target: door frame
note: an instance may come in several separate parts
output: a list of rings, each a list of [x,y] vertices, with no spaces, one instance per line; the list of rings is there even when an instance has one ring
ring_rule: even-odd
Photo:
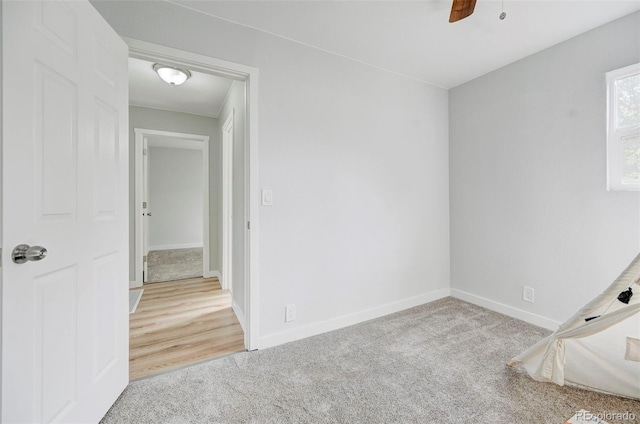
[[[222,232],[221,287],[232,292],[233,288],[232,261],[233,249],[233,227],[232,223],[233,211],[233,163],[234,121],[235,109],[232,108],[221,127],[221,148],[222,180]]]
[[[245,349],[250,350],[259,349],[259,302],[258,259],[259,221],[258,217],[259,199],[258,176],[258,84],[259,72],[258,68],[240,64],[126,37],[121,37],[129,46],[129,57],[171,64],[202,72],[209,73],[239,81],[244,81],[246,85],[245,104],[246,111],[245,126],[245,155],[244,159],[245,171],[245,207],[243,212],[245,225],[245,259],[244,267],[245,271],[244,294],[244,317]]]
[[[203,222],[203,277],[208,278],[215,275],[210,268],[210,248],[209,199],[210,193],[209,186],[209,145],[210,137],[205,135],[189,134],[150,129],[134,128],[135,142],[134,150],[135,190],[135,230],[134,234],[135,242],[135,281],[131,282],[130,287],[140,287],[144,284],[143,271],[147,270],[147,265],[144,261],[144,239],[149,234],[144,234],[143,207],[145,189],[143,185],[148,184],[148,167],[143,166],[145,142],[149,136],[161,136],[181,140],[166,140],[167,147],[181,149],[190,148],[185,146],[184,139],[195,144],[202,153],[203,173],[203,190],[202,194],[203,202],[202,218]]]

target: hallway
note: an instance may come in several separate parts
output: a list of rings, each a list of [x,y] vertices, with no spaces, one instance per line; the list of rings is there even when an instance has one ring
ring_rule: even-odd
[[[218,278],[192,279],[144,285],[144,292],[135,313],[130,315],[130,380],[140,378],[236,352],[244,350],[244,333],[231,307],[231,293],[227,290],[221,290]]]

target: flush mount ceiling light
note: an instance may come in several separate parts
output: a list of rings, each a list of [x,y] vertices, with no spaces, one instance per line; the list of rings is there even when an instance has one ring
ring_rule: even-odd
[[[163,81],[172,85],[182,85],[185,81],[191,77],[191,73],[187,70],[182,68],[173,67],[168,65],[163,65],[157,63],[153,65],[153,69],[159,76]]]

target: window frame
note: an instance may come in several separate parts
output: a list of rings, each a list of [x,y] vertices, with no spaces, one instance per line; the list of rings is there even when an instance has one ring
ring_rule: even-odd
[[[606,72],[607,97],[607,191],[640,191],[640,181],[632,183],[623,183],[624,164],[621,160],[623,157],[623,145],[622,140],[629,136],[640,135],[640,125],[633,125],[623,128],[616,128],[617,99],[615,85],[617,81],[629,77],[640,74],[640,62],[626,67]]]

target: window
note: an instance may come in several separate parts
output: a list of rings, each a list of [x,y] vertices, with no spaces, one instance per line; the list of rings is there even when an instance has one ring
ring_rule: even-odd
[[[640,63],[606,73],[607,87],[607,166],[608,190],[623,191],[640,191]]]

